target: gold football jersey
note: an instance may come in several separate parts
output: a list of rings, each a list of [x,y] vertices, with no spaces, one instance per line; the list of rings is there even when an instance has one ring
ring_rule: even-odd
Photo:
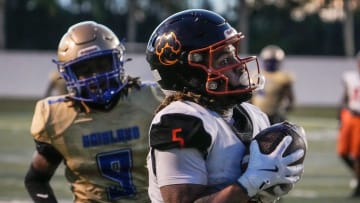
[[[284,71],[279,71],[273,72],[261,71],[264,75],[266,80],[265,85],[263,90],[260,90],[255,93],[252,99],[252,103],[260,108],[261,110],[269,115],[273,115],[278,113],[283,114],[285,110],[282,107],[282,102],[285,94],[284,87],[292,84],[294,79],[292,74]]]
[[[74,202],[78,203],[93,202],[149,202],[147,192],[148,181],[145,163],[148,150],[148,130],[156,108],[159,103],[159,95],[154,94],[158,92],[154,84],[143,84],[140,90],[132,89],[126,97],[122,98],[114,109],[108,112],[97,111],[93,110],[89,113],[79,112],[72,106],[70,102],[66,102],[64,96],[54,96],[38,101],[36,106],[31,128],[31,132],[35,140],[51,144],[63,155],[65,164],[65,175],[71,186],[74,196]]]

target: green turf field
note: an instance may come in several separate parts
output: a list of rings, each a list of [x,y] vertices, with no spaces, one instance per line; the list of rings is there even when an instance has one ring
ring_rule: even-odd
[[[351,176],[349,172],[338,158],[335,150],[337,125],[335,109],[326,107],[308,107],[306,108],[299,108],[290,115],[289,120],[297,123],[305,127],[309,142],[309,149],[305,163],[305,172],[301,182],[298,183],[293,191],[280,202],[286,203],[345,203],[360,202],[348,198],[350,192],[349,183]],[[1,137],[0,146],[0,203],[10,202],[13,203],[26,203],[31,202],[23,186],[23,179],[31,158],[34,147],[32,139],[29,133],[30,124],[32,117],[32,111],[35,104],[33,100],[28,101],[0,99],[0,133]],[[62,175],[64,168],[60,168],[51,182],[60,202],[71,202],[71,195],[69,191],[69,187]]]

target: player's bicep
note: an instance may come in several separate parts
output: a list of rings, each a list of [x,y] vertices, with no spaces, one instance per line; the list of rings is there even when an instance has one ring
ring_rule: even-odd
[[[160,187],[162,186],[178,184],[190,184],[207,185],[207,175],[206,164],[204,159],[202,155],[198,150],[194,149],[172,149],[164,151],[155,150],[154,157],[157,174],[157,180]]]
[[[36,147],[37,153],[38,153],[43,157],[45,158],[47,162],[48,162],[52,165],[58,166],[60,163],[63,159],[63,157],[60,152],[51,145],[50,144],[38,141],[35,140]]]
[[[178,184],[176,185],[172,185],[164,186],[160,188],[161,194],[164,201],[165,202],[193,202],[204,192],[205,188],[206,187],[202,185],[186,184]]]

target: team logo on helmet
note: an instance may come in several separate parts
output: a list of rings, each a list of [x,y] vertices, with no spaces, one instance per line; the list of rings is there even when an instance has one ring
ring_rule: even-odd
[[[158,37],[155,48],[157,48],[155,52],[158,57],[159,61],[164,65],[171,65],[175,64],[178,60],[178,56],[180,52],[181,48],[181,44],[179,40],[177,38],[175,34],[176,33],[171,32],[170,33],[166,33]]]
[[[79,50],[77,56],[79,57],[84,55],[89,54],[93,52],[99,51],[100,49],[97,45],[93,45],[95,46],[92,46]]]

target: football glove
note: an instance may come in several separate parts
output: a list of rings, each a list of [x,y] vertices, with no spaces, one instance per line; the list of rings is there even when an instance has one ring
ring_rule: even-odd
[[[280,198],[281,197],[287,194],[291,191],[294,186],[294,184],[286,184],[280,185],[276,185],[265,190],[261,191],[254,196],[251,200],[250,202],[265,203],[273,203],[277,202]],[[242,166],[244,167],[248,165],[250,155],[248,154],[244,156],[242,160]],[[246,170],[245,167],[244,170],[242,170],[243,173]]]
[[[300,164],[289,166],[304,156],[304,150],[300,149],[284,157],[283,156],[285,151],[292,141],[292,136],[286,136],[279,144],[274,151],[269,154],[262,154],[260,151],[259,146],[256,140],[253,140],[250,145],[250,153],[249,162],[246,170],[242,176],[238,179],[238,183],[244,187],[247,191],[248,196],[251,197],[255,196],[258,192],[279,184],[293,184],[299,181],[301,175],[304,169],[303,164]]]

